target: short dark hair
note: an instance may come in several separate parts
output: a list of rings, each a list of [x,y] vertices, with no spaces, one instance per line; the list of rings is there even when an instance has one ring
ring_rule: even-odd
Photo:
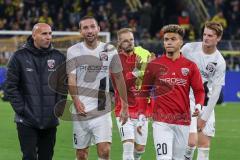
[[[81,22],[87,19],[91,19],[95,20],[95,21],[98,26],[98,23],[95,17],[91,16],[85,16],[81,18],[79,22],[79,27],[81,30]]]
[[[211,30],[214,30],[216,33],[217,37],[221,37],[223,33],[223,28],[221,24],[217,22],[212,21],[210,22],[206,22],[205,24],[205,28],[207,28]]]
[[[168,33],[177,33],[178,34],[183,38],[185,33],[184,29],[180,26],[175,24],[171,24],[167,25],[162,28],[163,34]]]

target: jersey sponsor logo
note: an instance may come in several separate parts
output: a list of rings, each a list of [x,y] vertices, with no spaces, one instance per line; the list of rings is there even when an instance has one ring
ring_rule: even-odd
[[[156,112],[153,112],[152,114],[153,119],[160,119],[170,121],[183,121],[188,122],[190,117],[189,114],[185,113],[179,114],[180,113],[172,114],[160,114]]]
[[[78,69],[83,70],[89,72],[106,72],[108,70],[108,66],[93,65],[82,65],[78,67],[80,68]]]
[[[189,69],[187,68],[181,68],[181,71],[183,76],[187,76],[189,72]]]
[[[185,86],[187,84],[187,80],[180,78],[160,78],[159,80],[163,82],[168,83],[171,85]]]

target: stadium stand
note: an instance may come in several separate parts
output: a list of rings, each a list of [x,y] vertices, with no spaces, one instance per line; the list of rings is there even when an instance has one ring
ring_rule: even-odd
[[[190,10],[185,5],[184,1],[170,0],[164,0],[160,1],[154,0],[149,1],[149,0],[116,1],[110,0],[82,0],[78,1],[54,0],[48,2],[41,0],[0,0],[0,29],[11,30],[30,30],[32,25],[38,22],[45,22],[53,26],[54,30],[65,31],[78,31],[77,24],[82,16],[87,15],[93,15],[97,18],[102,29],[102,31],[107,31],[111,32],[114,38],[117,29],[124,27],[130,27],[134,29],[138,38],[154,38],[163,25],[171,23],[178,23],[188,30],[192,30],[192,35],[200,27],[196,26],[191,26],[194,24],[193,20],[193,14],[189,14]],[[203,3],[209,14],[209,20],[213,20],[222,21],[222,23],[226,29],[225,39],[239,39],[240,35],[240,27],[239,0],[231,0],[227,1],[221,0],[203,0]],[[197,34],[195,38],[199,38]],[[193,38],[186,38],[193,40]]]
[[[171,23],[177,23],[183,26],[186,30],[185,40],[187,41],[200,40],[201,26],[207,20],[221,21],[225,29],[223,37],[224,41],[219,44],[219,49],[226,51],[225,54],[229,70],[238,70],[239,66],[239,56],[236,56],[236,51],[239,55],[240,37],[240,14],[239,10],[240,6],[240,0],[201,0],[197,1],[187,0],[180,1],[176,0],[128,0],[124,1],[104,0],[81,0],[77,1],[71,0],[52,0],[47,2],[42,0],[0,0],[0,30],[30,30],[33,25],[38,22],[45,22],[52,25],[54,30],[61,31],[78,31],[78,23],[81,18],[86,15],[91,15],[96,17],[103,32],[110,32],[112,41],[116,41],[116,33],[119,28],[125,27],[129,27],[133,29],[135,33],[136,43],[142,45],[157,54],[161,54],[163,50],[160,42],[162,34],[160,30],[162,26]],[[9,53],[4,53],[4,56],[0,54],[0,63],[5,65],[9,57]],[[235,54],[230,53],[234,51]]]

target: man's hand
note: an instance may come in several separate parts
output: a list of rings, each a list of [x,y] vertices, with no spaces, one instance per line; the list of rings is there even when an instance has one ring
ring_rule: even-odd
[[[77,113],[83,116],[86,116],[87,114],[85,111],[85,107],[83,103],[78,99],[80,98],[74,98],[74,105],[77,111]]]
[[[197,128],[198,132],[201,132],[204,128],[206,124],[206,121],[203,120],[199,117],[197,120]]]
[[[121,121],[123,126],[127,121],[129,117],[128,108],[128,106],[123,107],[122,105],[120,113],[120,123]]]
[[[192,115],[192,117],[194,117],[201,116],[202,112],[202,106],[200,104],[196,104],[194,108],[195,110]]]
[[[147,120],[145,116],[146,115],[140,114],[138,118],[137,127],[137,131],[141,136],[142,134],[142,130],[141,132],[142,127],[145,123],[146,119]]]

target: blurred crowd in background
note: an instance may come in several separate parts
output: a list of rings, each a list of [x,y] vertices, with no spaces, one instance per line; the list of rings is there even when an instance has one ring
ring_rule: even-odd
[[[133,28],[138,39],[158,39],[161,35],[160,30],[163,25],[171,23],[176,23],[181,25],[188,31],[188,35],[184,38],[188,40],[198,39],[200,35],[196,35],[195,26],[192,26],[191,17],[191,13],[188,13],[187,9],[184,5],[183,1],[173,0],[127,0],[123,1],[105,0],[52,0],[48,1],[42,0],[0,0],[0,29],[15,30],[30,30],[35,23],[40,22],[44,22],[53,26],[54,30],[65,31],[78,31],[78,23],[81,18],[86,15],[95,16],[98,20],[102,31],[108,31],[112,33],[114,39],[116,32],[119,28],[126,27]],[[240,39],[240,0],[203,0],[210,16],[209,20],[221,22],[225,30],[224,39],[229,39],[233,40]]]
[[[136,42],[141,41],[156,41],[160,40],[162,35],[161,30],[162,26],[172,23],[178,24],[184,27],[186,31],[185,41],[192,41],[201,39],[201,35],[196,29],[197,27],[193,25],[191,15],[182,1],[176,0],[127,0],[123,1],[109,0],[52,0],[48,1],[42,0],[0,0],[0,30],[31,30],[33,25],[39,22],[49,23],[53,28],[53,30],[64,31],[78,31],[78,23],[82,16],[88,15],[96,17],[98,21],[102,31],[111,32],[111,40],[116,40],[116,31],[123,27],[129,27],[134,30]],[[221,23],[225,29],[223,37],[224,40],[240,40],[240,0],[203,0],[203,1],[210,16],[209,21],[216,21]],[[234,56],[228,55],[226,58],[229,70],[239,70],[239,56]]]

